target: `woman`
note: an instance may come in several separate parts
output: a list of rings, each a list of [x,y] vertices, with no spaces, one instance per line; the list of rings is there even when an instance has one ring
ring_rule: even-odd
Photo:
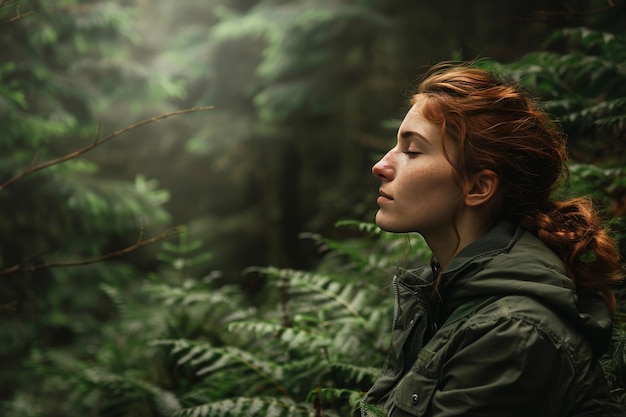
[[[433,253],[433,265],[415,270],[401,270],[394,279],[396,306],[391,345],[383,372],[362,401],[362,415],[413,416],[624,416],[623,408],[613,401],[597,358],[606,351],[611,335],[611,314],[616,304],[610,286],[617,281],[620,267],[618,251],[585,198],[558,202],[550,198],[563,174],[567,143],[559,130],[522,90],[485,71],[466,65],[438,65],[424,77],[397,134],[397,144],[371,169],[381,183],[376,220],[379,227],[390,232],[419,232]],[[377,415],[375,408],[385,410]]]

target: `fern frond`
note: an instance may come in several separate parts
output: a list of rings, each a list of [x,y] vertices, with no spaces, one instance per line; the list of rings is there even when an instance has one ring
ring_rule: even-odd
[[[128,309],[126,303],[122,297],[118,289],[111,285],[104,283],[100,284],[101,289],[109,298],[112,301],[121,317],[126,317]]]
[[[286,327],[280,324],[267,321],[238,321],[228,325],[227,330],[232,331],[237,331],[241,330],[248,333],[252,333],[259,337],[265,337],[276,338]]]
[[[362,392],[350,389],[328,388],[317,388],[310,392],[307,399],[310,402],[316,400],[323,402],[343,402],[347,400],[351,409],[351,415],[360,407],[360,403],[364,393]]]
[[[323,271],[325,266],[337,276],[335,278],[350,276],[349,271],[356,273],[358,277],[369,276],[384,276],[390,268],[408,263],[412,265],[423,264],[427,262],[431,255],[430,250],[421,236],[417,233],[400,235],[384,231],[373,223],[345,220],[336,223],[337,227],[352,227],[365,236],[337,241],[313,233],[301,234],[301,236],[314,240],[324,254],[324,259],[317,271]]]
[[[340,220],[335,223],[335,227],[352,227],[356,226],[359,231],[364,232],[372,236],[379,236],[386,233],[381,229],[374,223],[368,222],[364,222],[353,220]]]
[[[585,50],[591,50],[594,48],[599,47],[604,48],[613,43],[621,40],[612,33],[595,30],[587,27],[575,27],[573,28],[564,28],[556,31],[548,38],[546,43],[548,44],[558,40],[563,40],[563,39],[575,42],[583,46]]]
[[[241,294],[234,287],[224,286],[217,290],[212,291],[203,284],[196,281],[190,280],[185,286],[176,286],[165,284],[145,284],[142,290],[166,306],[181,305],[187,306],[197,304],[204,304],[208,306],[223,305],[230,307],[236,307]]]
[[[142,378],[138,378],[130,370],[122,373],[116,373],[108,369],[78,360],[68,355],[52,352],[46,352],[45,360],[48,364],[54,364],[54,368],[50,367],[50,372],[54,372],[57,377],[63,378],[66,384],[75,386],[78,391],[84,390],[91,392],[99,391],[103,399],[101,407],[112,409],[116,415],[125,415],[136,403],[149,403],[163,415],[170,415],[182,409],[181,404],[176,394]]]
[[[154,404],[157,411],[164,416],[168,416],[182,409],[181,403],[176,395],[172,392],[152,384],[147,383],[147,382],[135,379],[129,380],[137,387],[150,394],[151,394],[151,399]]]
[[[219,373],[237,373],[238,378],[247,378],[248,384],[247,391],[253,392],[261,387],[267,392],[268,386],[273,386],[275,390],[285,395],[289,394],[288,389],[279,382],[284,379],[284,371],[280,365],[270,360],[263,360],[245,350],[230,346],[216,347],[200,342],[180,340],[160,340],[152,342],[152,346],[163,346],[171,348],[170,355],[176,359],[176,366],[183,368],[190,368],[195,376],[200,377],[214,376]]]
[[[333,240],[314,233],[301,233],[300,236],[304,238],[308,238],[314,241],[318,246],[320,252],[324,253],[327,264],[330,259],[339,259],[333,265],[332,270],[336,273],[340,271],[359,269],[368,264],[368,251],[365,246],[371,246],[373,243],[365,240],[339,241]]]
[[[239,321],[230,324],[227,329],[233,332],[241,332],[245,334],[255,334],[255,339],[261,340],[266,344],[273,339],[285,349],[292,350],[298,352],[310,352],[326,346],[330,345],[332,341],[322,333],[316,331],[309,326],[303,327],[296,326],[290,327],[266,321]]]
[[[288,281],[290,286],[289,291],[292,296],[301,296],[307,300],[308,308],[304,311],[332,312],[334,317],[349,315],[354,317],[363,322],[364,327],[368,327],[366,318],[358,311],[364,305],[367,298],[367,291],[352,284],[341,284],[330,276],[308,272],[267,267],[262,270],[266,275]],[[300,306],[306,308],[305,304]],[[285,285],[282,281],[280,285]]]
[[[624,115],[624,111],[626,108],[626,99],[622,98],[602,101],[596,103],[592,103],[577,111],[567,113],[561,117],[562,120],[568,122],[575,122],[581,120],[587,120],[590,125],[592,123],[598,125],[609,126],[614,124],[616,125],[621,122],[622,126],[626,118]]]
[[[380,367],[374,367],[370,366],[364,367],[355,365],[351,363],[332,363],[333,368],[337,370],[341,375],[345,376],[345,378],[355,382],[355,383],[359,383],[365,380],[372,382],[380,375],[381,369]]]
[[[363,407],[366,413],[366,417],[386,417],[388,412],[370,404],[363,404]]]
[[[266,397],[254,397],[250,398],[242,397],[236,398],[228,399],[187,408],[174,414],[173,417],[263,417],[315,417],[315,412],[311,407],[305,404],[299,404],[288,398]]]

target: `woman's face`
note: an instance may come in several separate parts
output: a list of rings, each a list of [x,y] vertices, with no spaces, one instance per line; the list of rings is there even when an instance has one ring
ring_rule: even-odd
[[[461,188],[455,178],[455,171],[444,154],[440,128],[424,118],[420,111],[425,99],[418,96],[417,101],[407,113],[398,131],[396,146],[372,167],[372,173],[381,180],[380,195],[377,200],[379,207],[376,217],[376,223],[382,229],[393,232],[419,232],[427,239],[448,236],[455,231],[454,223],[455,213],[463,197]],[[454,147],[448,140],[446,150],[454,158]]]

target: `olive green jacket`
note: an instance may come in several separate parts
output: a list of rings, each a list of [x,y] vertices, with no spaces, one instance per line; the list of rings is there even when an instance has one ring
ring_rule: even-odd
[[[605,379],[597,358],[606,351],[611,337],[612,324],[609,311],[601,296],[592,292],[578,293],[565,273],[563,262],[535,236],[504,221],[482,238],[463,249],[452,261],[443,275],[438,293],[432,287],[433,270],[429,267],[401,271],[394,279],[396,304],[391,344],[383,372],[360,404],[363,417],[379,415],[368,410],[372,405],[381,408],[391,417],[424,416],[525,416],[626,416],[621,406],[613,402]]]

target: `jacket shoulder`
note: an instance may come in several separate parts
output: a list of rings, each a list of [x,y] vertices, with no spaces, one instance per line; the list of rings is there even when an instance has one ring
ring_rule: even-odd
[[[481,333],[487,331],[495,326],[502,328],[520,328],[520,338],[527,338],[522,333],[531,330],[538,333],[549,342],[547,345],[563,353],[574,368],[578,368],[591,360],[593,355],[590,345],[580,330],[579,326],[569,318],[535,298],[523,295],[511,295],[499,298],[478,309],[465,320],[461,321],[454,332],[476,332]]]

